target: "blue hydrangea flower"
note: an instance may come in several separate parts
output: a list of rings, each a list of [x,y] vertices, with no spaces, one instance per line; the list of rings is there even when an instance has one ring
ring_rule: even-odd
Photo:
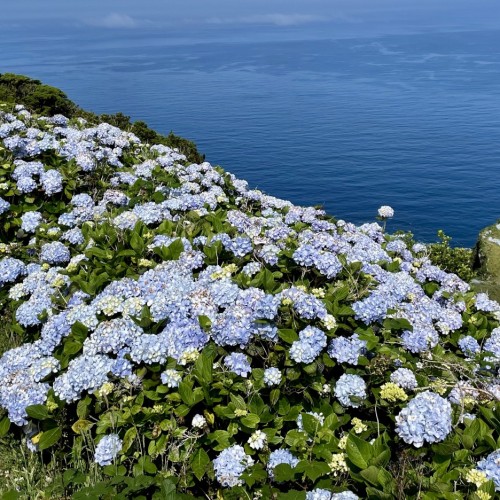
[[[292,359],[297,362],[306,363],[312,363],[327,344],[327,338],[325,333],[316,327],[308,326],[299,333],[299,340],[292,343],[292,345],[289,352]]]
[[[267,464],[267,470],[270,477],[273,478],[274,469],[277,465],[282,464],[289,464],[293,468],[299,463],[299,459],[294,456],[290,451],[283,449],[279,449],[270,453]]]
[[[358,496],[348,490],[343,492],[337,493],[333,493],[328,490],[324,489],[317,488],[309,492],[306,493],[306,500],[358,500],[359,498]]]
[[[223,450],[213,462],[216,479],[223,487],[232,487],[242,485],[243,483],[241,476],[246,469],[254,464],[253,458],[246,454],[243,447],[239,445],[234,445]]]
[[[357,365],[359,356],[366,350],[366,341],[360,340],[358,334],[353,334],[350,338],[338,337],[331,340],[328,349],[328,354],[339,363],[346,363],[354,365]]]
[[[488,480],[493,480],[495,484],[495,490],[500,492],[500,450],[496,450],[483,459],[477,463],[477,469],[485,473]]]
[[[477,340],[469,335],[462,338],[458,341],[458,344],[463,353],[469,358],[473,357],[481,351],[481,348]]]
[[[37,188],[37,184],[35,180],[30,177],[20,177],[17,181],[16,185],[20,193],[29,193],[36,189]]]
[[[102,466],[109,465],[114,461],[122,447],[122,441],[117,434],[112,434],[101,437],[102,438],[97,445],[95,451],[94,462]]]
[[[52,169],[44,172],[40,175],[40,179],[42,186],[43,190],[45,191],[46,195],[51,196],[62,191],[63,187],[63,178],[61,174],[56,170]]]
[[[396,432],[405,442],[413,445],[418,448],[424,445],[425,442],[432,443],[443,441],[451,431],[452,427],[452,409],[449,402],[437,394],[430,391],[426,391],[419,394],[412,400],[408,404],[396,417]]]
[[[238,375],[245,377],[251,372],[251,367],[246,355],[242,353],[232,353],[224,358],[224,365],[232,371]]]
[[[256,262],[250,262],[243,267],[241,271],[244,275],[245,274],[250,277],[256,274],[260,271],[262,267],[260,263]]]
[[[494,300],[489,299],[488,295],[485,293],[477,293],[475,300],[476,309],[480,311],[489,312],[500,311],[500,304]]]
[[[439,341],[438,335],[435,329],[431,326],[423,325],[424,326],[418,326],[414,327],[413,331],[405,330],[401,336],[402,343],[404,348],[413,353],[418,353],[423,352],[435,347]]]
[[[402,388],[411,390],[415,389],[418,385],[415,375],[410,369],[404,368],[399,368],[393,372],[390,376],[390,381],[395,384]]]
[[[10,209],[10,203],[0,197],[0,215],[6,212]]]
[[[269,368],[265,369],[264,374],[264,383],[268,386],[279,385],[281,381],[282,377],[282,375],[279,369],[274,367]]]
[[[166,385],[171,388],[178,387],[182,379],[181,374],[175,370],[171,369],[167,369],[166,371],[161,374],[161,377],[162,383]]]
[[[366,398],[366,384],[360,376],[349,374],[343,374],[339,379],[336,384],[334,392],[336,397],[337,397],[342,405],[346,407],[352,407],[356,408],[360,406],[362,402],[354,401],[350,398],[354,397],[364,399]]]
[[[500,359],[500,327],[496,327],[498,328],[493,329],[489,338],[485,342],[483,346],[484,351],[488,351],[493,353],[496,358]]]
[[[82,232],[79,228],[74,228],[65,232],[61,235],[61,239],[67,241],[72,244],[75,245],[79,245],[83,243],[85,239]]]
[[[17,259],[9,257],[7,257],[0,260],[0,286],[2,286],[6,283],[11,283],[15,281],[19,276],[26,274],[26,268],[25,264],[21,261]]]
[[[40,257],[42,262],[46,262],[50,264],[60,264],[67,263],[70,259],[70,251],[65,245],[60,242],[51,242],[43,245],[41,249],[41,255]]]

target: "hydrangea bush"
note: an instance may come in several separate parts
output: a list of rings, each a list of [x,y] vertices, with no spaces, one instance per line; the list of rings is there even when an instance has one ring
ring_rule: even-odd
[[[358,226],[326,215],[322,209],[296,206],[248,187],[246,182],[206,162],[195,165],[169,146],[144,144],[133,134],[110,125],[68,119],[63,116],[39,117],[18,106],[0,111],[0,298],[3,308],[2,345],[12,344],[0,356],[0,435],[14,434],[32,453],[55,457],[62,469],[62,480],[53,486],[55,495],[83,498],[277,498],[288,499],[421,498],[430,499],[493,498],[500,489],[500,378],[500,305],[483,295],[474,293],[466,282],[432,264],[424,244],[408,245],[403,236],[388,235],[377,222]],[[383,223],[395,213],[385,205],[378,214]]]

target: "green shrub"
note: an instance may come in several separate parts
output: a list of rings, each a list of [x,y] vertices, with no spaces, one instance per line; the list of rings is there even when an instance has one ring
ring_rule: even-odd
[[[351,491],[361,498],[457,499],[494,497],[496,476],[485,464],[493,464],[500,442],[500,408],[498,404],[497,347],[500,306],[470,293],[462,280],[436,271],[425,249],[412,251],[411,237],[387,236],[379,226],[339,223],[316,208],[301,208],[253,190],[227,172],[206,164],[194,166],[171,150],[138,143],[131,135],[103,125],[97,132],[74,117],[65,125],[60,117],[47,120],[8,105],[24,128],[8,114],[0,112],[0,253],[0,301],[2,305],[0,376],[0,456],[9,458],[0,463],[0,490],[8,498],[211,498],[274,498],[279,499],[340,498],[329,494]],[[440,260],[449,250],[447,239],[442,239]],[[128,118],[117,114],[115,123],[128,124]],[[11,453],[17,442],[20,455]],[[282,452],[287,458],[273,463]]]

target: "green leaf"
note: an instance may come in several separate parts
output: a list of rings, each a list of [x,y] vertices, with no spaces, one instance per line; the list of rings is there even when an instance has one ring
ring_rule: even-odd
[[[277,500],[304,500],[306,497],[306,492],[297,490],[292,490],[285,493],[278,493],[278,495]]]
[[[77,416],[82,419],[85,419],[88,415],[88,408],[91,402],[91,398],[88,396],[84,397],[86,398],[80,400],[77,405]]]
[[[273,273],[269,270],[264,268],[263,272],[262,281],[263,287],[266,292],[271,292],[275,289],[276,285],[276,284]]]
[[[373,451],[372,446],[368,443],[357,437],[351,434],[348,438],[346,446],[346,452],[347,456],[352,463],[358,467],[365,470],[368,466],[368,462],[373,455]]]
[[[0,437],[1,437],[5,436],[8,432],[9,431],[11,422],[10,421],[6,415],[5,417],[0,420]]]
[[[313,416],[306,413],[302,414],[302,422],[304,430],[310,435],[312,436],[316,434],[317,432],[321,427],[321,423]]]
[[[186,382],[181,382],[179,385],[178,389],[179,395],[180,395],[182,400],[186,405],[192,407],[195,403],[195,399],[193,393],[192,383]]]
[[[77,321],[72,325],[71,330],[72,337],[76,340],[80,342],[82,342],[87,338],[89,330],[88,329],[84,324],[78,321]]]
[[[299,337],[296,331],[291,329],[279,329],[278,332],[280,339],[289,344],[291,344],[299,339]]]
[[[290,481],[294,478],[295,472],[289,464],[285,463],[279,463],[273,470],[273,476],[275,481],[280,482]]]
[[[276,404],[280,397],[280,389],[276,388],[271,390],[270,395],[270,402],[273,407]],[[288,402],[288,410],[290,407],[288,401],[285,400],[283,404],[285,406],[280,406],[279,408],[278,412],[281,414],[286,414],[286,405]],[[280,400],[280,405],[281,405],[282,400]],[[282,410],[285,413],[281,413]]]
[[[130,427],[126,432],[123,439],[122,450],[124,454],[131,446],[137,436],[137,428],[135,427]]]
[[[93,426],[95,424],[88,420],[83,419],[79,419],[71,426],[72,430],[77,434],[81,434],[86,431],[90,430]]]
[[[29,417],[39,420],[44,420],[48,418],[49,416],[48,410],[46,406],[41,404],[36,404],[38,405],[31,405],[27,407],[26,408],[26,413],[27,413]]]
[[[361,471],[360,474],[363,478],[373,485],[376,486],[381,486],[379,483],[379,468],[378,468],[374,466],[369,466],[369,467]]]
[[[79,352],[82,348],[83,347],[83,343],[69,339],[64,343],[64,347],[63,351],[65,355],[66,354],[70,356],[75,354]]]
[[[207,453],[201,448],[199,448],[192,458],[191,463],[191,467],[194,473],[198,480],[202,479],[206,471],[208,466],[210,463],[210,459]]]
[[[232,402],[236,407],[238,409],[242,410],[246,410],[247,406],[245,400],[239,395],[230,394],[230,398]]]
[[[391,494],[385,493],[382,491],[376,488],[372,487],[367,487],[366,489],[366,493],[367,497],[365,498],[370,498],[384,500],[394,500],[395,497]]]
[[[330,467],[324,462],[318,462],[316,461],[312,462],[302,461],[297,464],[296,469],[298,472],[302,472],[309,478],[314,482],[321,476],[327,474],[331,473]]]
[[[182,252],[184,251],[184,246],[181,240],[182,239],[177,239],[169,245],[168,250],[170,255],[170,260],[177,260]]]
[[[260,420],[259,416],[255,414],[251,413],[241,418],[241,423],[247,427],[252,428],[256,428]]]
[[[51,447],[61,438],[62,434],[61,430],[58,426],[54,428],[43,432],[38,443],[39,450],[43,450]]]
[[[102,472],[108,476],[112,477],[115,476],[125,476],[126,472],[127,472],[125,466],[121,465],[118,466],[113,464],[111,465],[107,465],[102,468]]]
[[[212,325],[210,318],[204,315],[199,315],[198,318],[199,323],[201,328],[205,331],[208,331]]]
[[[441,443],[433,445],[432,446],[432,451],[438,455],[442,455],[443,456],[448,457],[454,453],[456,451],[460,449],[460,447],[458,444],[451,442],[447,442],[449,443]]]
[[[142,255],[143,253],[145,248],[145,244],[141,236],[135,231],[133,231],[130,238],[130,245],[132,249],[137,253],[135,254]]]
[[[385,329],[392,330],[408,330],[412,331],[413,328],[411,324],[408,320],[404,319],[399,319],[389,318],[384,320],[383,325]]]

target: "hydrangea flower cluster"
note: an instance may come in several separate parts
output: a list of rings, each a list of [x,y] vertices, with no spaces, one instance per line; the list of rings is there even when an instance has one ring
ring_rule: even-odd
[[[279,385],[282,379],[282,375],[279,369],[278,368],[270,367],[272,368],[267,368],[264,372],[264,381],[267,386]]]
[[[312,491],[306,493],[306,500],[357,500],[360,498],[350,491],[346,491],[338,493],[334,493],[325,489],[317,488]]]
[[[276,466],[280,464],[287,464],[294,468],[298,464],[299,460],[289,451],[285,449],[278,449],[270,453],[267,463],[267,470],[270,477],[273,478],[273,471]]]
[[[350,338],[338,337],[331,340],[328,349],[328,354],[339,363],[347,363],[353,365],[357,365],[359,356],[364,353],[366,346],[366,341],[359,339],[358,334],[353,334]]]
[[[246,378],[251,371],[251,367],[248,361],[247,356],[242,353],[232,353],[224,358],[224,365],[232,371],[238,375]]]
[[[327,338],[325,333],[316,327],[308,326],[299,333],[299,340],[294,342],[293,343],[290,349],[290,357],[298,363],[312,363],[327,344]]]
[[[109,435],[103,436],[97,445],[95,451],[94,461],[102,466],[111,464],[121,450],[122,448],[122,441],[117,434],[111,434]]]
[[[27,212],[21,216],[21,229],[29,233],[34,233],[43,221],[43,217],[41,213],[36,211]]]
[[[343,374],[336,383],[334,392],[336,397],[337,397],[342,405],[346,407],[352,407],[356,408],[362,405],[362,400],[366,398],[366,384],[360,376],[349,374]]]
[[[463,353],[469,358],[473,357],[481,351],[481,348],[477,340],[469,335],[462,338],[458,341],[458,344]]]
[[[488,480],[493,480],[495,484],[495,490],[500,492],[500,450],[496,450],[485,458],[481,460],[477,463],[477,469],[485,474]]]
[[[426,391],[419,394],[413,399],[408,404],[396,417],[396,433],[406,442],[412,444],[418,448],[423,446],[424,442],[431,443],[442,441],[451,432],[452,418],[452,410],[449,402],[437,394],[430,391]]]
[[[383,206],[382,206],[378,209],[378,213],[379,217],[384,218],[392,218],[394,215],[394,211],[392,207],[385,205]]]
[[[216,479],[223,487],[232,487],[244,484],[242,483],[241,476],[246,469],[254,464],[254,460],[250,456],[246,454],[243,447],[239,445],[234,445],[223,450],[213,462]]]
[[[418,385],[415,375],[412,371],[406,368],[398,368],[392,373],[390,377],[390,381],[404,389],[408,389],[411,390],[415,389]]]

